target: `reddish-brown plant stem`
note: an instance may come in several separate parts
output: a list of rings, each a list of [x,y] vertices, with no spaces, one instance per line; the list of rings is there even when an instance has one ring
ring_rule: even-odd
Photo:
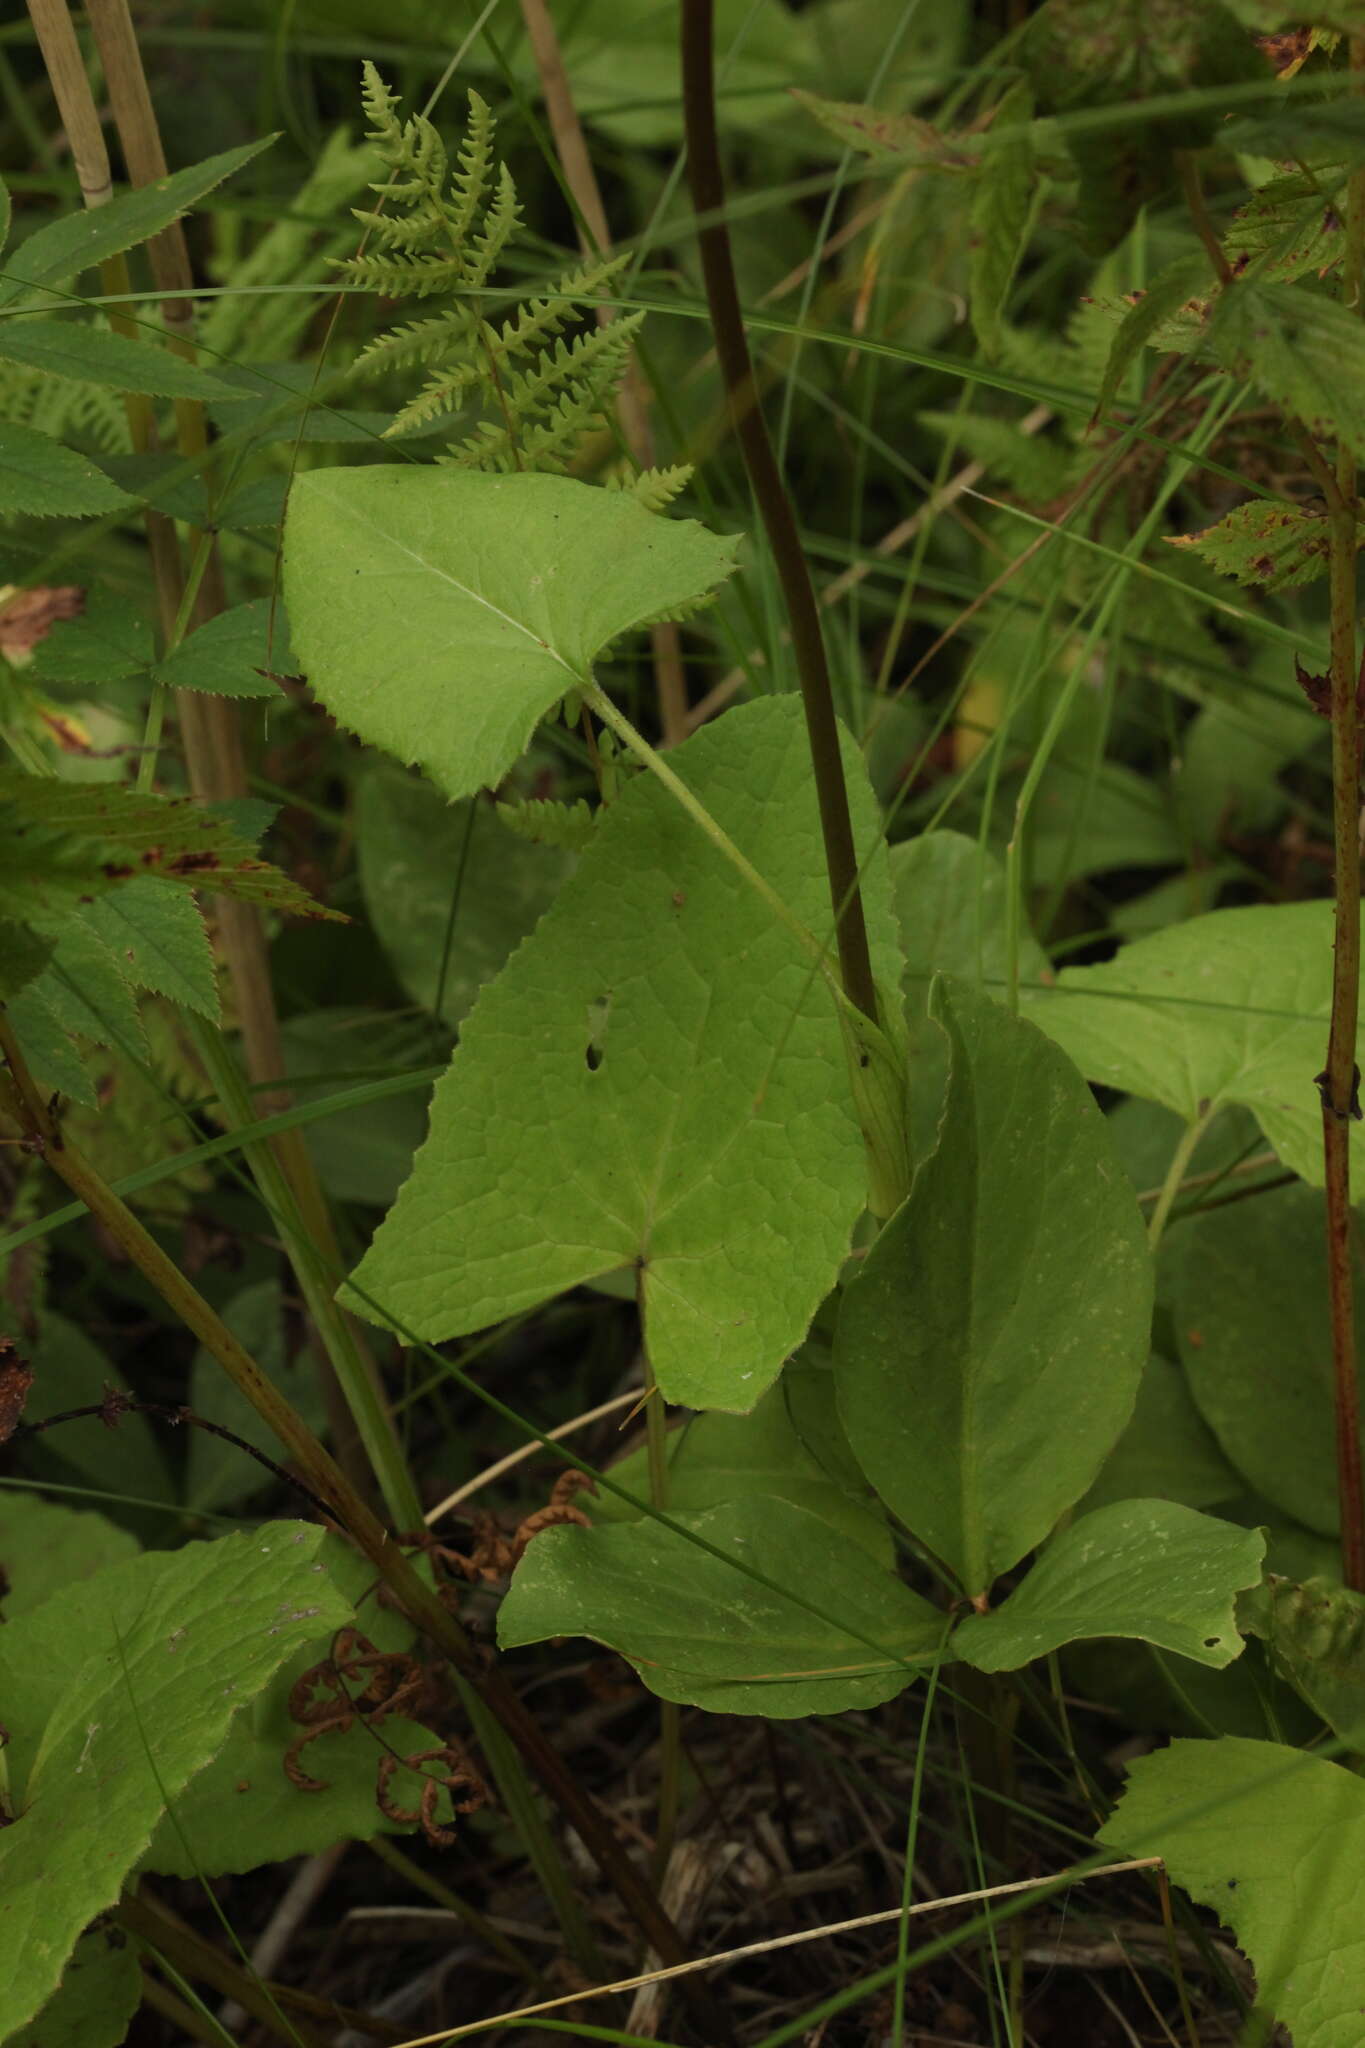
[[[795,515],[758,401],[724,212],[725,192],[715,115],[713,0],[682,0],[681,39],[684,118],[690,187],[698,221],[699,244],[711,323],[732,425],[760,511],[782,589],[805,712],[834,915],[841,977],[845,994],[858,1009],[875,1021],[878,1011],[830,678],[819,610]]]
[[[1350,1171],[1350,1127],[1361,1115],[1356,1054],[1359,1014],[1360,944],[1360,756],[1357,648],[1358,469],[1354,451],[1343,441],[1339,446],[1335,478],[1338,502],[1331,505],[1331,702],[1335,887],[1332,1003],[1327,1062],[1319,1081],[1323,1115],[1329,1301],[1331,1314],[1335,1433],[1343,1582],[1355,1591],[1365,1591],[1365,1490],[1362,1473]],[[1359,314],[1365,234],[1365,173],[1355,172],[1348,183],[1343,294],[1348,309]],[[1365,37],[1355,36],[1351,44],[1352,83],[1358,92],[1365,86]]]

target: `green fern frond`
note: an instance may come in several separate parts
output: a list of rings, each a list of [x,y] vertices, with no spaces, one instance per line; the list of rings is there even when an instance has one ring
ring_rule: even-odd
[[[398,435],[457,408],[475,416],[448,458],[461,466],[500,471],[568,468],[581,438],[601,425],[627,367],[640,314],[591,325],[584,303],[617,279],[623,259],[589,259],[527,299],[510,292],[514,310],[499,324],[483,318],[477,296],[488,291],[522,221],[515,181],[494,152],[495,122],[486,101],[471,91],[467,127],[451,164],[436,132],[422,116],[402,120],[400,105],[371,65],[366,65],[362,93],[371,139],[391,178],[372,185],[379,203],[357,212],[374,246],[336,266],[351,284],[395,298],[451,294],[453,305],[430,319],[406,322],[368,344],[354,367],[364,376],[419,367],[428,372],[421,390],[401,406],[387,432]]]
[[[547,845],[573,852],[581,851],[592,837],[596,823],[596,814],[582,798],[571,804],[545,799],[530,799],[517,802],[499,801],[496,806],[497,815],[503,824],[518,837],[533,843]]]
[[[693,464],[681,464],[662,469],[652,469],[641,472],[632,479],[627,479],[623,485],[647,510],[657,513],[662,511],[686,488],[694,473]]]

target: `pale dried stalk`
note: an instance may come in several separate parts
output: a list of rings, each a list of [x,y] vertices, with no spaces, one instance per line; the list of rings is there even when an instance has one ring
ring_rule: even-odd
[[[593,1986],[498,2015],[500,2027],[592,1998],[610,1996],[821,1939],[890,1923],[904,1917],[917,1917],[954,1907],[984,1903],[1034,1890],[1054,1889],[1071,1874],[1061,1873],[1055,1876],[1022,1880],[897,1907],[775,1937],[603,1985]],[[486,2019],[403,2041],[397,2048],[432,2048],[471,2037],[486,2027]],[[1162,1858],[1148,1857],[1077,1870],[1070,1880],[1075,1882],[1162,1867]]]
[[[563,175],[580,215],[579,240],[585,252],[608,253],[612,240],[599,187],[546,0],[521,0],[521,9],[545,101],[546,111]],[[687,700],[679,631],[675,622],[662,621],[650,627],[662,746],[673,746],[688,735]],[[633,357],[619,392],[618,413],[622,434],[634,459],[641,469],[653,468],[656,454],[645,386]],[[596,310],[599,323],[607,326],[616,316],[616,308],[603,305]]]

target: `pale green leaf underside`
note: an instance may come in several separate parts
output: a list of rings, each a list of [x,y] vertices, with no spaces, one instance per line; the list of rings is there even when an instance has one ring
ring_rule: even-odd
[[[219,1749],[233,1717],[298,1646],[343,1623],[351,1613],[316,1561],[323,1530],[283,1522],[171,1554],[147,1554],[67,1589],[6,1628],[0,1651],[0,1690],[14,1742],[9,1761],[17,1818],[0,1833],[0,1971],[6,2020],[23,2025],[48,1999],[83,1927],[113,1902],[163,1810]]]
[[[398,1200],[355,1275],[354,1306],[434,1342],[478,1329],[638,1259],[651,1359],[666,1398],[694,1407],[751,1408],[801,1337],[835,1279],[865,1197],[866,1171],[835,1008],[802,947],[654,778],[640,775],[610,807],[560,898],[471,1012],[451,1066],[434,1093],[430,1135]],[[739,708],[674,751],[670,761],[800,921],[823,934],[831,914],[800,705],[784,696]],[[898,977],[885,863],[874,855],[863,880],[877,972],[886,987]],[[850,742],[847,751],[856,840],[864,850],[876,841],[873,800]]]
[[[1229,1927],[1253,1964],[1259,1987],[1258,2011],[1278,2017],[1304,2048],[1359,2048],[1365,1999],[1365,1926],[1359,1906],[1365,1887],[1365,1784],[1341,1765],[1273,1743],[1226,1736],[1217,1742],[1178,1740],[1160,1754],[1138,1758],[1130,1767],[1130,1784],[1102,1837],[1107,1847],[1124,1856],[1160,1855],[1174,1880]]]
[[[1025,1013],[1069,1053],[1088,1079],[1163,1103],[1188,1121],[1200,1113],[1201,1104],[1242,1103],[1254,1113],[1270,1145],[1292,1171],[1317,1186],[1323,1179],[1321,1105],[1314,1081],[1325,1055],[1332,971],[1332,906],[1327,901],[1216,910],[1127,945],[1108,963],[1062,970],[1056,989],[1026,992]],[[1365,1141],[1355,1125],[1352,1146],[1358,1170],[1365,1166]]]
[[[977,1595],[1042,1540],[1090,1483],[1132,1411],[1149,1341],[1153,1279],[1136,1204],[1092,1096],[1071,1064],[1037,1031],[965,984],[943,981],[935,985],[935,1013],[950,1035],[953,1062],[941,1142],[843,1295],[835,1356],[841,1414],[862,1467],[892,1511]]]
[[[403,761],[421,766],[451,798],[498,783],[527,745],[538,720],[590,673],[595,658],[630,628],[704,599],[733,569],[734,539],[716,537],[694,522],[655,517],[628,495],[549,475],[492,476],[437,466],[317,470],[295,481],[286,522],[284,584],[294,646],[315,694],[344,726]]]
[[[1235,1594],[1258,1582],[1265,1545],[1263,1536],[1168,1501],[1145,1500],[1114,1503],[1079,1518],[1051,1542],[1014,1593],[994,1612],[967,1617],[953,1634],[952,1650],[982,1671],[1014,1670],[1070,1642],[1099,1637],[1133,1637],[1218,1669],[1232,1662],[1244,1648],[1235,1623]]]
[[[563,1634],[584,1634],[624,1654],[659,1696],[716,1710],[783,1718],[872,1706],[891,1698],[936,1654],[944,1633],[942,1616],[858,1548],[833,1539],[827,1523],[788,1501],[757,1496],[672,1519],[825,1612],[824,1620],[653,1520],[588,1530],[574,1527],[549,1530],[534,1539],[520,1564],[499,1614],[498,1639],[505,1649]]]

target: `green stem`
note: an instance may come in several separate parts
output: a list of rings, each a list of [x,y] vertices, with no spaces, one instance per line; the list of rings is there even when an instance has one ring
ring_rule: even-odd
[[[1160,1243],[1171,1209],[1181,1189],[1186,1168],[1217,1109],[1204,1102],[1196,1116],[1188,1122],[1175,1148],[1148,1224],[1149,1247],[1154,1255]]]
[[[352,1326],[337,1304],[334,1291],[342,1275],[328,1270],[303,1222],[293,1189],[270,1143],[248,1136],[256,1117],[246,1081],[218,1032],[200,1019],[190,1019],[193,1040],[230,1122],[243,1134],[243,1150],[262,1197],[284,1241],[286,1253],[305,1298],[308,1311],[340,1385],[379,1486],[387,1513],[396,1529],[414,1530],[422,1526],[421,1502],[399,1445],[390,1413],[359,1350]]]
[[[819,806],[843,989],[855,1007],[875,1023],[878,1009],[833,698],[819,610],[794,511],[775,456],[758,399],[724,214],[725,188],[717,134],[714,91],[713,0],[682,0],[682,81],[687,160],[711,323],[731,420],[761,515],[783,593],[801,690]]]
[[[1354,453],[1343,440],[1338,447],[1336,481],[1341,501],[1330,510],[1331,690],[1335,893],[1332,1007],[1326,1067],[1319,1079],[1323,1115],[1329,1303],[1331,1311],[1335,1431],[1343,1581],[1354,1591],[1365,1591],[1365,1489],[1362,1485],[1358,1372],[1356,1345],[1349,1140],[1351,1122],[1360,1118],[1356,1056],[1360,963],[1360,754],[1356,626],[1357,468]],[[1343,301],[1351,311],[1359,312],[1365,239],[1365,172],[1356,171],[1349,180],[1343,279]],[[1352,85],[1358,93],[1365,82],[1365,36],[1351,41]]]
[[[661,1886],[672,1854],[680,1805],[681,1777],[681,1711],[676,1702],[660,1702],[660,1782],[655,1844],[650,1873],[656,1886]],[[646,1351],[644,1358],[644,1373],[647,1395],[645,1406],[649,1487],[651,1503],[660,1511],[667,1510],[669,1493],[666,1408]]]

